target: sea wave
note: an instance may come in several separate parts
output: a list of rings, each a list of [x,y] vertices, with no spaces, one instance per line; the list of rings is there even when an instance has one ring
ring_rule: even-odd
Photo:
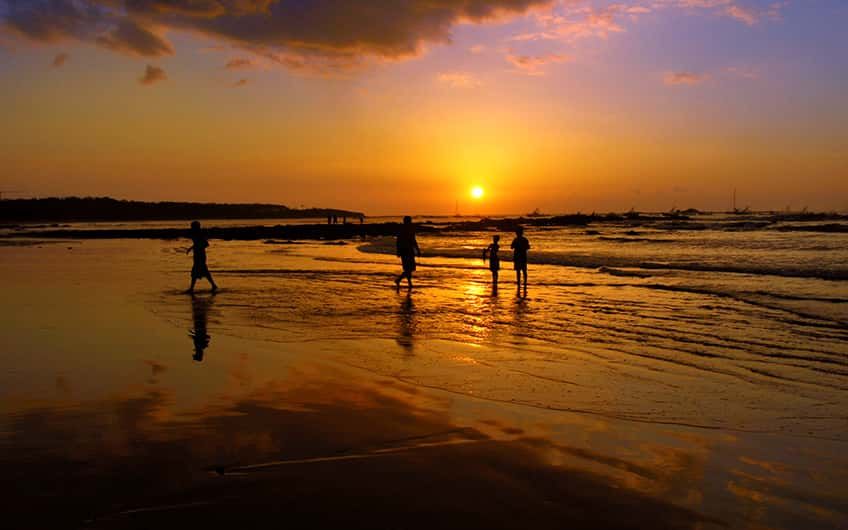
[[[614,256],[573,254],[567,252],[545,251],[536,250],[530,253],[527,261],[531,264],[595,269],[615,275],[625,274],[621,269],[639,269],[643,271],[686,271],[743,274],[759,276],[774,276],[792,278],[810,278],[834,281],[848,281],[848,266],[834,266],[826,268],[817,263],[815,265],[771,263],[741,263],[733,260],[734,256],[728,255],[724,262],[694,261],[685,261],[671,257],[668,261],[650,260],[638,255],[618,255]],[[455,248],[425,248],[424,256],[431,257],[465,259],[480,259],[481,250],[463,247]],[[394,242],[391,238],[381,238],[356,247],[362,252],[393,255],[395,251]],[[500,261],[510,262],[511,258],[507,253]],[[710,259],[717,259],[712,255]]]

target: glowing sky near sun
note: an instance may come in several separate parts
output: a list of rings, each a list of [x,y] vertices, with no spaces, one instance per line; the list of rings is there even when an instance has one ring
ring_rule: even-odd
[[[71,0],[0,1],[0,189],[20,189],[27,195],[100,195],[149,200],[254,201],[351,208],[373,214],[430,213],[509,213],[681,208],[728,209],[734,187],[740,204],[765,209],[848,209],[848,31],[848,4],[840,1],[676,0],[599,1],[497,0],[408,0],[388,10],[381,1],[312,0]],[[483,198],[470,197],[473,185],[486,189]]]

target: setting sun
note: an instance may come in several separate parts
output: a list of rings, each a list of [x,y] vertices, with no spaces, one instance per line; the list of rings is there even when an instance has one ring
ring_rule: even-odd
[[[481,186],[476,186],[471,189],[471,196],[476,199],[482,198],[484,194],[484,190]]]

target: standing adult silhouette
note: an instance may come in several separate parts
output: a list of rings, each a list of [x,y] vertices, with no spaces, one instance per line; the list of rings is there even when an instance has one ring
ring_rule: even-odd
[[[416,269],[416,263],[415,259],[416,255],[420,257],[421,252],[416,239],[414,227],[410,216],[405,216],[401,227],[397,236],[396,247],[396,253],[401,259],[403,271],[395,280],[396,288],[400,289],[400,283],[405,277],[407,280],[408,288],[412,289],[412,274]]]
[[[513,259],[514,267],[516,273],[517,291],[520,296],[522,274],[523,271],[523,283],[525,297],[527,292],[527,253],[530,248],[530,244],[528,240],[524,235],[524,228],[519,226],[515,230],[516,236],[511,243],[511,247],[514,251]]]
[[[206,262],[206,249],[209,245],[208,241],[202,231],[199,221],[192,221],[191,226],[190,237],[193,245],[186,249],[186,254],[193,252],[193,266],[191,272],[191,282],[190,287],[187,292],[193,294],[196,282],[199,278],[206,278],[211,285],[211,289],[213,293],[219,289],[213,279]]]

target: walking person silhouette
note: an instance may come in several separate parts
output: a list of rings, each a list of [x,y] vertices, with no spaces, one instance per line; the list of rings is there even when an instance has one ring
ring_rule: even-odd
[[[421,257],[421,252],[415,237],[414,227],[410,216],[403,217],[403,223],[398,234],[396,244],[396,253],[401,259],[403,271],[395,280],[396,287],[399,291],[401,279],[407,278],[408,288],[412,289],[412,274],[416,269],[415,255]]]
[[[514,251],[513,259],[514,267],[516,274],[517,290],[520,295],[522,271],[525,297],[527,290],[527,252],[530,248],[530,244],[527,238],[523,236],[524,231],[523,227],[518,226],[515,230],[516,236],[511,243],[511,247]]]
[[[206,263],[206,249],[209,245],[208,241],[202,231],[199,221],[193,221],[191,224],[190,238],[192,239],[192,246],[186,249],[186,254],[193,252],[193,264],[191,272],[191,285],[187,292],[193,294],[197,279],[206,278],[211,285],[211,290],[213,293],[217,291],[218,287],[214,281]]]
[[[487,248],[483,250],[483,260],[485,264],[488,256],[489,262],[489,266],[492,276],[493,291],[497,291],[498,277],[500,266],[500,261],[498,253],[500,247],[499,245],[500,235],[494,235],[491,243]]]

